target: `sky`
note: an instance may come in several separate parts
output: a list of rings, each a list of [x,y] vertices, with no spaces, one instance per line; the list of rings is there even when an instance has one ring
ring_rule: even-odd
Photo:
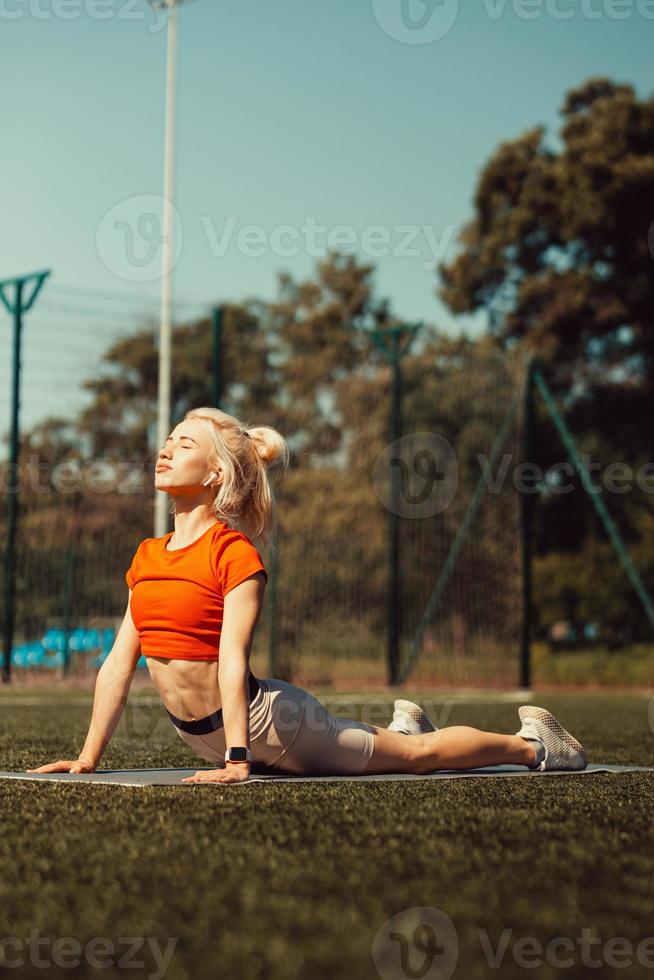
[[[285,271],[297,279],[310,278],[330,242],[375,265],[374,290],[402,320],[427,322],[450,333],[484,329],[484,316],[454,317],[437,298],[436,263],[455,255],[457,231],[471,218],[478,173],[500,143],[542,124],[554,146],[565,92],[597,73],[632,84],[641,99],[653,95],[651,50],[654,33],[654,0],[347,0],[237,0],[193,0],[178,7],[177,147],[174,201],[176,216],[171,281],[177,301],[200,307],[250,298],[276,299],[278,274]],[[48,268],[53,271],[41,294],[68,287],[122,294],[156,305],[160,293],[167,17],[144,0],[0,0],[0,79],[3,95],[0,280]],[[8,333],[8,317],[0,308],[0,329]],[[2,342],[0,356],[7,363],[8,346]]]

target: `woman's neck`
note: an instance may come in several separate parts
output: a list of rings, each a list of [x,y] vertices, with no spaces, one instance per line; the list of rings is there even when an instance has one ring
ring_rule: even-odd
[[[170,541],[177,547],[182,547],[193,542],[217,522],[215,516],[210,512],[202,512],[192,511],[187,513],[176,514],[174,530]]]

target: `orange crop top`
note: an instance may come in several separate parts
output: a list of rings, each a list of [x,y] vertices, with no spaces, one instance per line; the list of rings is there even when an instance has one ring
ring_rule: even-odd
[[[246,534],[218,521],[190,545],[169,552],[165,545],[171,539],[173,532],[157,538],[147,538],[140,543],[125,577],[131,592],[130,610],[141,642],[142,655],[185,660],[214,661],[218,659],[220,635],[223,618],[224,596],[234,587],[261,570],[269,580],[260,555]]]

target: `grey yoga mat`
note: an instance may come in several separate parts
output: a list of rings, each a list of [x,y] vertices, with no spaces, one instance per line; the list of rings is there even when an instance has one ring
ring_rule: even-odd
[[[315,781],[332,782],[349,780],[366,781],[426,780],[460,778],[507,777],[525,776],[531,778],[545,776],[581,776],[598,773],[620,773],[640,771],[653,772],[654,767],[610,764],[590,764],[582,771],[554,770],[541,772],[514,765],[502,765],[466,770],[444,770],[427,774],[412,774],[396,773],[357,775],[333,775],[325,774],[300,776],[253,769],[248,780],[240,783],[224,784],[230,786],[248,786],[254,783]],[[90,774],[54,773],[30,773],[23,771],[0,771],[0,779],[15,779],[39,781],[78,782],[108,785],[137,786],[163,786],[180,785],[185,787],[202,786],[219,786],[221,783],[182,783],[183,779],[197,772],[208,771],[213,767],[198,767],[197,769],[175,768],[100,770]]]

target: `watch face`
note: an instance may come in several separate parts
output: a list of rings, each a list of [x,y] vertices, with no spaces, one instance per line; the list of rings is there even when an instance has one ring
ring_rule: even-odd
[[[229,749],[229,761],[247,761],[247,749],[244,747],[234,747]]]

